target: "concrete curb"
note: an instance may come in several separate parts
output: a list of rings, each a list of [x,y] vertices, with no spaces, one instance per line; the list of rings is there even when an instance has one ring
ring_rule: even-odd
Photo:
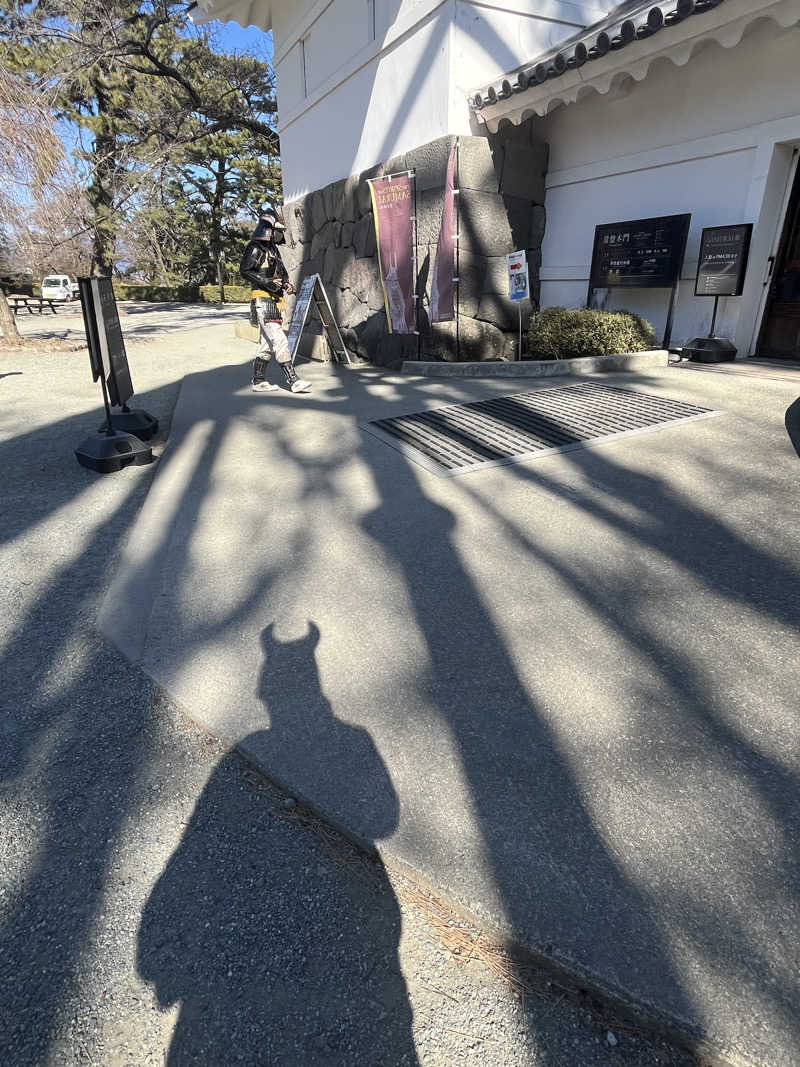
[[[409,375],[430,377],[489,378],[505,377],[514,378],[533,378],[563,376],[578,376],[600,372],[639,371],[668,365],[668,352],[664,350],[652,350],[647,352],[618,354],[596,357],[585,357],[568,360],[496,362],[473,362],[455,363],[439,361],[403,361],[401,373]]]

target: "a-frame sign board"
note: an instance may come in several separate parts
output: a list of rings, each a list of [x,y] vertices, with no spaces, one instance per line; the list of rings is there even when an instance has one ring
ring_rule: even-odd
[[[312,300],[320,317],[327,340],[336,361],[350,363],[350,359],[321,280],[318,274],[313,274],[304,279],[298,294],[287,336],[293,364],[297,354],[301,337],[307,322]]]

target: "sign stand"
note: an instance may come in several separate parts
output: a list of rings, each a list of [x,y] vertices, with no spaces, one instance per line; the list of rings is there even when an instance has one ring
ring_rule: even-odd
[[[506,255],[509,280],[509,299],[517,302],[518,312],[519,337],[517,357],[518,362],[522,360],[522,300],[529,299],[530,294],[529,283],[529,277],[526,250],[519,250]]]
[[[299,347],[299,343],[308,318],[312,299],[322,324],[326,339],[335,361],[350,364],[350,358],[319,275],[313,274],[304,279],[298,293],[289,328],[287,332],[287,337],[293,366]]]
[[[734,360],[738,351],[729,339],[715,337],[719,297],[741,296],[743,290],[753,226],[749,224],[708,227],[702,231],[694,295],[702,297],[714,296],[714,303],[709,336],[696,338],[684,345],[683,352],[691,361],[708,363]]]
[[[112,403],[121,405],[125,416],[132,416],[150,430],[150,437],[157,430],[158,422],[145,412],[135,412],[127,408],[127,400],[134,395],[111,280],[82,277],[78,281],[93,380],[100,380],[106,417],[105,425],[83,442],[75,452],[76,458],[82,466],[100,473],[116,472],[128,465],[143,465],[153,461],[152,449],[137,436],[115,427],[111,407]]]
[[[662,346],[669,349],[679,285],[691,215],[684,214],[600,225],[596,227],[586,308],[591,308],[594,289],[629,288],[659,288],[671,290]]]

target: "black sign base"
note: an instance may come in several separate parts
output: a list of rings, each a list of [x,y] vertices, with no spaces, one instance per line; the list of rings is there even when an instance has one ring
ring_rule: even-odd
[[[111,412],[111,423],[114,429],[124,434],[132,434],[142,441],[148,441],[157,433],[159,426],[158,420],[144,410],[123,408],[122,410]],[[98,428],[98,432],[102,432],[105,428],[105,423]]]
[[[129,465],[144,465],[153,461],[152,448],[141,441],[138,437],[124,433],[97,433],[86,439],[75,451],[76,458],[81,465],[98,473],[107,473],[116,472]]]
[[[709,337],[698,337],[686,343],[682,349],[682,354],[688,357],[690,361],[705,363],[715,363],[735,360],[737,349],[729,340],[723,338]]]

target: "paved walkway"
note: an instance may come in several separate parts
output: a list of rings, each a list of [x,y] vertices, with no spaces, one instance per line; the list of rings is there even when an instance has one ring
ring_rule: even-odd
[[[798,386],[783,380],[669,371],[604,380],[724,410],[727,415],[593,448],[446,480],[434,477],[358,427],[365,420],[509,391],[509,384],[395,378],[370,369],[312,366],[312,394],[251,394],[243,365],[234,363],[185,378],[165,455],[99,617],[103,632],[218,737],[242,746],[269,774],[393,862],[407,865],[493,928],[703,1040],[733,1063],[794,1067],[800,1045],[799,693],[798,460],[783,423]]]

